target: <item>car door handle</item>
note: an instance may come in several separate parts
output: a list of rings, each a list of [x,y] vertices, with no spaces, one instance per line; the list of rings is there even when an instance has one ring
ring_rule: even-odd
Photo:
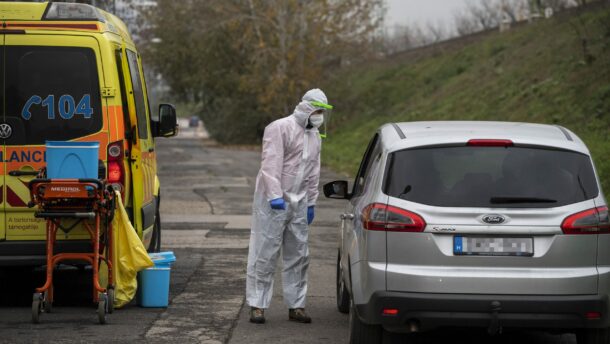
[[[354,219],[354,215],[353,214],[345,213],[346,214],[341,214],[340,217],[341,220],[352,220]]]
[[[14,177],[25,176],[37,176],[39,173],[39,171],[28,171],[14,170],[9,172],[9,175]]]

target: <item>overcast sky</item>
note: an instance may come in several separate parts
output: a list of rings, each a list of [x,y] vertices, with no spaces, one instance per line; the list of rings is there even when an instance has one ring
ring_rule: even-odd
[[[453,15],[454,11],[464,8],[466,0],[386,0],[388,10],[386,20],[386,25],[390,28],[398,24],[416,24],[425,25],[429,22],[435,24],[442,22],[448,28],[452,27],[453,23]]]

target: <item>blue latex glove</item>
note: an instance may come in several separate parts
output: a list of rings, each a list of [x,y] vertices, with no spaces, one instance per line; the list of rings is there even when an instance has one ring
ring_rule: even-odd
[[[309,206],[307,210],[307,220],[309,226],[313,221],[315,216],[314,210],[314,206]]]
[[[285,210],[286,208],[286,204],[283,198],[278,198],[270,201],[270,205],[272,209],[279,210]]]

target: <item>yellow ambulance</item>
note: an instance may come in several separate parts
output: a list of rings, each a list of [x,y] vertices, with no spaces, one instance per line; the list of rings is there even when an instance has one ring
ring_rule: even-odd
[[[100,143],[99,158],[99,176],[108,180],[120,191],[133,224],[146,247],[151,251],[159,251],[161,238],[159,210],[160,199],[154,138],[174,136],[177,132],[175,108],[169,104],[160,104],[158,114],[152,116],[140,56],[123,22],[114,15],[85,4],[69,3],[35,3],[1,2],[0,7],[0,98],[1,109],[0,131],[0,266],[39,265],[45,263],[45,221],[33,216],[33,210],[27,206],[30,199],[28,183],[45,164],[45,141],[96,141]],[[60,232],[56,251],[90,251],[87,232],[82,228],[77,227],[67,233]]]

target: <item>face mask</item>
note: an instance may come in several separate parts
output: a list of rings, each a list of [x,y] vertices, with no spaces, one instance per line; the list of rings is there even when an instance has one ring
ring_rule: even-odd
[[[316,128],[319,128],[324,122],[324,115],[322,114],[314,114],[309,117],[309,121],[312,126]]]

